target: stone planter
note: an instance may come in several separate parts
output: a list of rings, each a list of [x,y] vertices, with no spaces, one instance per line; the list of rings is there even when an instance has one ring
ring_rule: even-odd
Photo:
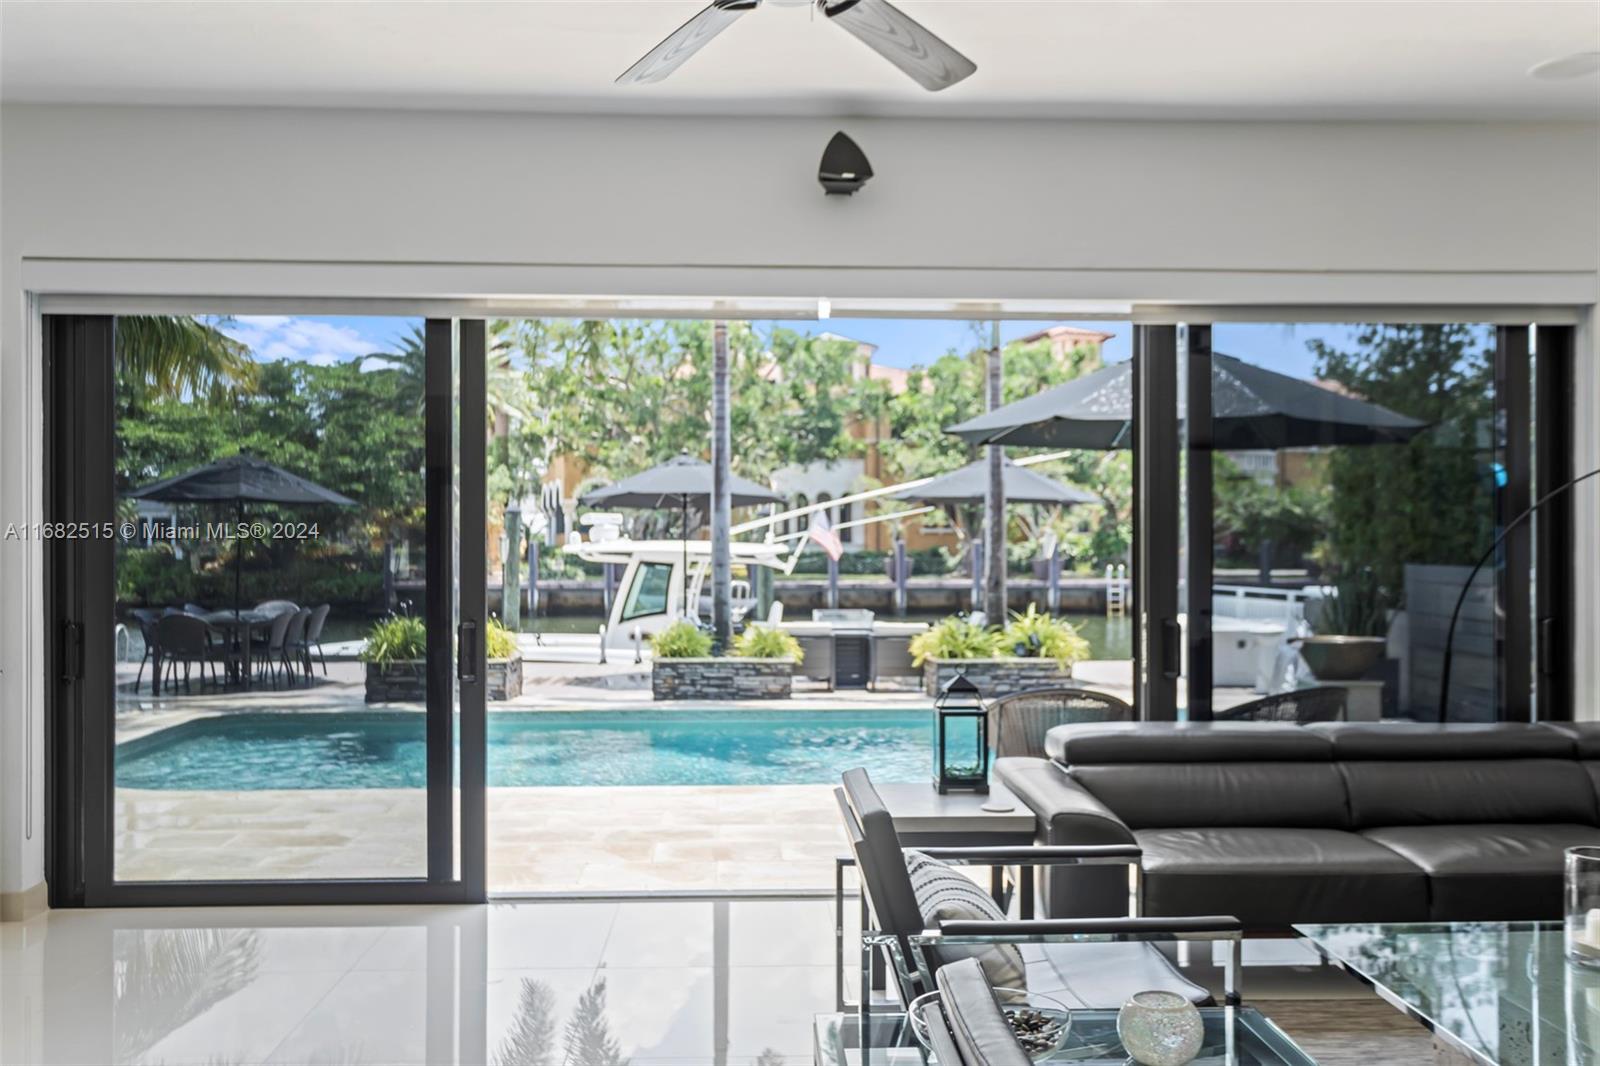
[[[425,660],[404,660],[380,663],[365,663],[365,702],[423,702],[427,699]],[[522,658],[490,660],[487,664],[487,699],[502,701],[518,696],[522,693],[523,675]]]
[[[789,698],[792,690],[792,677],[795,664],[792,658],[705,657],[701,658],[657,658],[651,663],[652,697],[657,700],[679,699],[716,700]]]
[[[923,661],[923,679],[925,695],[935,698],[946,683],[958,674],[963,674],[977,687],[983,699],[992,699],[1022,691],[1066,686],[1072,679],[1071,669],[1062,670],[1054,660],[1029,658],[938,659],[929,657]]]
[[[365,663],[365,703],[391,702],[424,702],[427,698],[425,659]]]
[[[487,699],[494,701],[504,701],[521,695],[523,682],[523,661],[519,655],[508,659],[490,659],[487,664]]]

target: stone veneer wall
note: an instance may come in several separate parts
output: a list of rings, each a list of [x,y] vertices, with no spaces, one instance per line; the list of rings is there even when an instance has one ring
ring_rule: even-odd
[[[653,659],[651,675],[653,699],[673,699],[726,700],[731,699],[766,699],[787,698],[791,695],[794,661],[789,658],[702,658]]]
[[[1072,671],[1060,669],[1054,660],[1031,658],[1010,658],[946,660],[924,659],[923,681],[925,694],[933,698],[951,678],[961,672],[976,686],[984,699],[992,699],[1022,691],[1069,686]]]

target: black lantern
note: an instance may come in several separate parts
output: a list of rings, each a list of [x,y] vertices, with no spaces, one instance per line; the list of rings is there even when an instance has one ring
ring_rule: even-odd
[[[987,714],[979,689],[962,674],[957,674],[942,687],[935,704],[934,784],[940,794],[956,791],[968,791],[983,794],[989,793],[988,774],[989,748],[987,734]]]

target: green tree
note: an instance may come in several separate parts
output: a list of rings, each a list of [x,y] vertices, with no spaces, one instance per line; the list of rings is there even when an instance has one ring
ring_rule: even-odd
[[[1375,324],[1362,327],[1351,350],[1342,350],[1318,339],[1307,343],[1317,360],[1316,374],[1364,399],[1430,423],[1430,428],[1404,444],[1332,448],[1328,463],[1327,555],[1337,570],[1371,568],[1393,603],[1400,602],[1406,563],[1471,564],[1493,538],[1493,484],[1488,475],[1493,414],[1492,363],[1489,335],[1482,327],[1462,324],[1424,325]]]
[[[118,316],[115,325],[115,354],[118,391],[146,397],[218,397],[228,392],[252,387],[256,368],[247,346],[223,334],[217,322],[209,322],[188,316],[144,316]]]

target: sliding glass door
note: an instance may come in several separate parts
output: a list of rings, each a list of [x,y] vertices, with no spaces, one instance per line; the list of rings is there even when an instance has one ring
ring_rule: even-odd
[[[52,892],[62,904],[472,898],[481,894],[480,828],[482,760],[482,551],[460,529],[482,527],[483,323],[442,320],[192,316],[48,317],[52,639],[59,668],[51,714],[51,764],[65,788],[52,842]]]
[[[1536,355],[1531,327],[1462,322],[1202,324],[1183,329],[1184,608],[1187,652],[1182,700],[1188,717],[1268,716],[1303,721],[1339,716],[1354,720],[1499,721],[1568,715],[1562,644],[1570,619],[1557,584],[1572,564],[1563,511],[1553,510],[1534,523],[1518,520],[1534,498],[1561,483],[1569,462],[1570,395],[1559,388],[1570,363],[1570,329],[1546,327]]]

